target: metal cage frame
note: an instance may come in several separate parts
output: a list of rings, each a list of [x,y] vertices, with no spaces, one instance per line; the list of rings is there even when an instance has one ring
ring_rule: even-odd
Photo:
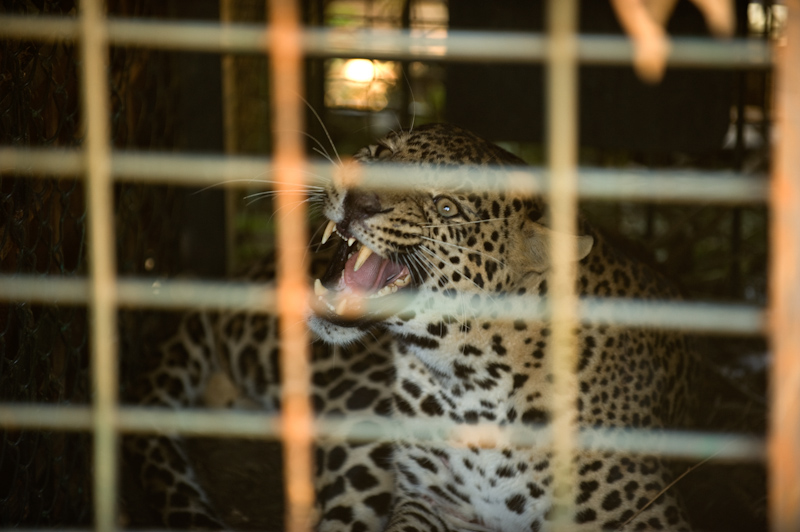
[[[188,185],[224,183],[227,187],[273,166],[281,203],[295,203],[305,165],[300,132],[302,128],[301,61],[306,56],[462,61],[544,62],[548,66],[549,125],[549,168],[542,172],[520,169],[497,173],[495,183],[549,195],[555,232],[570,233],[576,222],[577,198],[620,199],[614,189],[624,182],[627,199],[683,202],[768,203],[772,209],[771,308],[693,302],[640,305],[609,300],[578,300],[574,292],[574,272],[568,267],[554,267],[548,312],[559,365],[553,368],[559,399],[550,431],[516,430],[514,437],[555,446],[556,485],[569,487],[570,457],[575,447],[626,449],[705,458],[769,461],[771,527],[776,532],[800,531],[800,327],[794,326],[800,311],[800,217],[800,154],[791,147],[800,144],[800,0],[788,0],[788,35],[776,54],[780,136],[771,183],[730,172],[609,172],[577,168],[577,64],[630,64],[633,46],[623,37],[576,35],[576,1],[552,0],[549,4],[549,35],[451,31],[443,38],[422,37],[403,31],[357,32],[301,28],[296,1],[270,0],[267,25],[107,19],[99,0],[82,0],[77,17],[0,16],[0,36],[8,39],[77,40],[84,65],[81,82],[86,139],[81,149],[28,149],[0,146],[0,171],[26,175],[83,176],[87,185],[89,277],[82,279],[0,276],[0,300],[88,306],[91,318],[91,370],[94,398],[90,407],[0,403],[0,427],[92,432],[94,436],[94,528],[105,531],[115,530],[118,444],[119,433],[167,430],[184,434],[281,438],[284,444],[288,531],[307,530],[306,518],[313,504],[311,446],[314,433],[336,433],[335,424],[313,421],[308,394],[308,333],[301,317],[306,293],[303,276],[304,208],[287,209],[278,229],[279,281],[275,291],[253,284],[174,281],[161,283],[157,294],[147,279],[117,278],[114,254],[112,187],[115,180]],[[774,351],[771,397],[771,428],[767,442],[755,437],[669,432],[667,440],[643,430],[594,430],[591,441],[575,427],[570,411],[575,403],[573,325],[599,319],[620,323],[745,334],[769,333]],[[275,147],[273,158],[122,152],[111,151],[105,57],[110,45],[224,53],[256,52],[270,54],[273,84]],[[282,318],[283,414],[261,415],[238,412],[161,412],[119,405],[115,343],[118,307],[187,308],[196,306],[277,312]],[[669,64],[698,68],[767,68],[773,66],[773,52],[765,41],[674,39]],[[390,167],[366,172],[366,183],[388,187],[393,181]],[[574,251],[555,238],[553,251],[563,266]],[[403,185],[413,184],[414,174],[403,173]],[[355,437],[373,438],[387,433],[364,433]]]

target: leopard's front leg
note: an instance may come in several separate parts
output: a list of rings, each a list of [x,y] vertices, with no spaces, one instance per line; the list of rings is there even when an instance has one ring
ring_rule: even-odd
[[[385,532],[455,532],[441,517],[437,515],[432,506],[424,501],[401,495],[399,495],[391,515],[390,521]]]
[[[200,528],[221,529],[225,527],[200,484],[182,445],[182,439],[157,434],[129,437],[125,439],[126,458],[132,462],[140,482],[152,504],[161,516],[164,525],[171,528]],[[144,406],[164,407],[176,410],[197,405],[211,376],[215,371],[213,317],[203,313],[191,313],[182,317],[176,333],[157,346],[146,346],[151,368],[137,382],[134,393],[138,402]]]
[[[317,532],[379,532],[384,530],[393,502],[394,479],[393,468],[393,444],[383,441],[364,443],[323,438],[317,442],[316,465],[316,481],[317,501],[320,517]],[[368,341],[347,347],[316,345],[314,350],[312,392],[316,412],[321,418],[334,419],[342,425],[343,433],[348,433],[351,427],[359,422],[353,416],[366,415],[388,416],[391,411],[391,394],[393,375],[387,336],[378,333]]]

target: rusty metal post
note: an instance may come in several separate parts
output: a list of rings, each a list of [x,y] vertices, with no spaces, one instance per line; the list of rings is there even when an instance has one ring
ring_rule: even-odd
[[[779,134],[775,155],[771,197],[772,212],[771,243],[771,332],[774,357],[771,386],[772,400],[769,458],[770,483],[769,492],[771,527],[774,532],[797,532],[800,528],[800,0],[787,0],[788,14],[786,37],[776,50],[778,61],[776,102]]]
[[[282,382],[282,426],[286,496],[286,514],[285,531],[294,532],[309,531],[314,522],[314,504],[312,456],[313,423],[310,397],[309,336],[304,318],[307,301],[305,259],[307,247],[306,213],[303,192],[303,173],[302,108],[300,96],[302,92],[301,32],[297,0],[270,0],[268,6],[270,29],[272,104],[273,115],[275,176],[277,183],[277,212],[281,214],[278,225],[277,245],[278,255],[278,308],[280,317]]]

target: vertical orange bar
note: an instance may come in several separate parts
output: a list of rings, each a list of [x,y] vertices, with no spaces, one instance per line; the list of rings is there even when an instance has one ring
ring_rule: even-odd
[[[549,48],[548,53],[548,154],[550,170],[550,193],[549,198],[552,228],[556,236],[550,243],[554,264],[549,277],[549,303],[551,311],[551,341],[549,358],[553,376],[552,410],[554,519],[555,530],[569,530],[573,527],[575,470],[573,464],[577,426],[577,346],[574,330],[577,323],[575,286],[576,272],[576,251],[569,240],[558,235],[576,235],[577,206],[576,202],[577,120],[577,52],[576,45],[577,0],[551,0],[548,5]]]
[[[769,500],[772,531],[778,532],[796,532],[800,530],[800,0],[787,0],[788,16],[785,44],[775,51],[778,59],[776,102],[779,133],[776,149],[771,195],[772,214],[771,269],[771,332],[774,357],[771,387],[772,398],[771,429],[769,448],[770,488]]]
[[[301,192],[303,180],[302,108],[300,98],[302,91],[301,37],[296,0],[270,0],[268,8],[270,22],[271,76],[273,111],[275,178],[277,182],[277,210],[280,214],[277,239],[278,261],[278,307],[281,320],[282,408],[282,427],[284,451],[284,469],[286,488],[286,518],[285,529],[290,532],[309,530],[313,524],[314,496],[312,482],[312,445],[313,423],[309,395],[309,337],[304,318],[306,303],[306,268],[305,260],[307,245],[306,213]]]

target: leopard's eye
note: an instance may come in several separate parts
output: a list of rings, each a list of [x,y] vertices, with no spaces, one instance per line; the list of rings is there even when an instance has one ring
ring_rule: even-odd
[[[455,216],[460,213],[458,206],[451,198],[444,196],[440,196],[433,199],[437,209],[438,214],[446,218],[450,218]]]

